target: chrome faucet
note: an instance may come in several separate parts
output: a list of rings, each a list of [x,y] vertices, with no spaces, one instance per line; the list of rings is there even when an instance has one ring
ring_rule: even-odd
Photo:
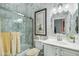
[[[57,35],[57,40],[60,41],[62,41],[62,38],[60,34]]]

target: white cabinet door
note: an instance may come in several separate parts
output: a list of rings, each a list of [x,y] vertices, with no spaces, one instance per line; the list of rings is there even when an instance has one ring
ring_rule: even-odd
[[[44,56],[54,56],[58,54],[56,53],[57,47],[45,44],[44,45]]]
[[[78,56],[79,54],[79,52],[78,52],[71,50],[62,48],[62,56]]]
[[[61,48],[62,49],[61,47],[57,47],[57,48],[56,52],[57,56],[61,56],[62,54],[61,50],[62,52]]]

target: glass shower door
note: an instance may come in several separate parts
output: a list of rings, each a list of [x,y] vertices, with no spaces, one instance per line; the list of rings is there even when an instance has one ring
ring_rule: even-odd
[[[17,15],[18,14],[13,13],[10,11],[0,8],[0,32],[19,32],[20,34],[20,42],[21,52],[27,49],[32,47],[32,42],[33,44],[32,39],[32,19],[21,16]]]

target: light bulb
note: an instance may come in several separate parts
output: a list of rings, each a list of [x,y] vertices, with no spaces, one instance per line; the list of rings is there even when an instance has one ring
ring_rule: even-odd
[[[63,10],[63,7],[64,6],[60,5],[58,7],[58,11],[60,14]]]
[[[56,11],[56,8],[53,8],[53,11]]]
[[[65,7],[67,10],[69,7],[68,3]]]
[[[57,12],[56,8],[53,8],[53,13],[56,14]]]
[[[62,8],[62,6],[59,6],[58,9],[61,10]]]
[[[64,9],[60,6],[58,9],[58,11],[60,14],[63,10]]]

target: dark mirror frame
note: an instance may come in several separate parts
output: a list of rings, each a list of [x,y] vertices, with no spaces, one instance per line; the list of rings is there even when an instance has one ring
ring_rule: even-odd
[[[47,8],[46,8],[39,10],[34,13],[35,23],[34,21],[35,25],[35,35],[46,36],[47,34]],[[45,30],[44,34],[42,34],[36,33],[36,24],[37,26],[36,21],[37,20],[36,17],[37,15],[36,14],[40,12],[43,12],[41,11],[45,11]]]

